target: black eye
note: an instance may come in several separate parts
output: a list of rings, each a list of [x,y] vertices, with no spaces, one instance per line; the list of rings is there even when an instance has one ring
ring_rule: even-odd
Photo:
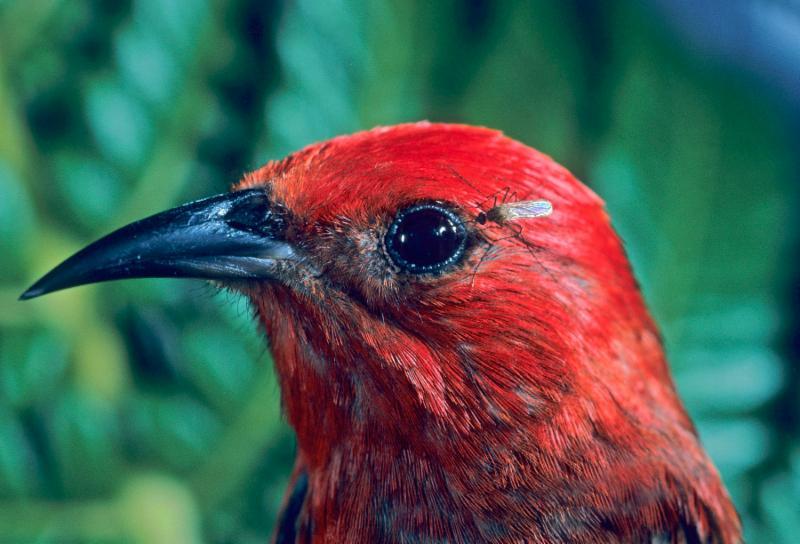
[[[386,235],[385,244],[390,257],[399,268],[412,273],[429,273],[439,271],[461,258],[464,253],[466,242],[466,230],[462,221],[454,212],[440,205],[431,203],[414,205],[400,212],[391,225]]]

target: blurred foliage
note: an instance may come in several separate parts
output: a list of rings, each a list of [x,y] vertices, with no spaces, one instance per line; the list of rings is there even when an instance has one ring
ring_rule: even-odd
[[[750,542],[792,543],[800,533],[800,375],[791,363],[793,245],[798,229],[789,212],[795,195],[796,144],[782,110],[733,67],[720,65],[691,50],[639,3],[356,0],[272,2],[247,0],[17,1],[0,4],[0,542],[264,542],[271,530],[295,452],[291,433],[280,418],[279,394],[265,345],[245,302],[195,281],[141,280],[78,288],[23,304],[14,300],[29,282],[92,239],[131,220],[193,198],[221,192],[247,170],[311,142],[355,130],[423,118],[489,125],[544,151],[571,168],[605,198],[665,336],[678,387],[743,516]]]

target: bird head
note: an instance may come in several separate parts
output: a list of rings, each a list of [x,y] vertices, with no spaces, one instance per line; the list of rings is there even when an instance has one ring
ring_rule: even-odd
[[[247,295],[267,334],[275,360],[287,417],[296,431],[303,467],[319,484],[348,479],[367,463],[377,478],[402,486],[390,463],[413,458],[403,469],[429,479],[445,478],[458,496],[469,496],[477,508],[517,510],[514,499],[531,492],[542,516],[608,517],[607,528],[633,527],[636,516],[666,527],[669,517],[697,519],[698,534],[708,534],[723,524],[729,536],[738,533],[737,518],[674,390],[657,330],[646,309],[621,244],[598,197],[550,158],[493,130],[456,125],[419,123],[371,130],[313,145],[246,175],[230,193],[178,207],[120,229],[71,257],[35,284],[24,299],[78,284],[130,277],[179,276],[208,278]],[[545,201],[549,215],[500,213],[517,202]]]

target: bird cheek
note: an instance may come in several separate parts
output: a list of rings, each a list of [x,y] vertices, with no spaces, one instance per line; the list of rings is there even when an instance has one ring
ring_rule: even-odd
[[[371,229],[353,229],[346,232],[337,232],[319,236],[314,252],[314,261],[320,263],[324,273],[324,279],[330,286],[364,301],[369,300],[377,300],[378,294],[386,291],[387,287],[393,284],[393,277],[386,260],[383,256],[379,234]]]

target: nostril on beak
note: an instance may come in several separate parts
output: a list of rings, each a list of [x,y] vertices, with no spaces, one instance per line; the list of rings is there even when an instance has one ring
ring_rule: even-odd
[[[240,230],[274,238],[282,235],[286,227],[285,217],[287,212],[284,207],[271,201],[266,191],[255,191],[240,200],[233,203],[225,213],[223,219],[230,227]]]

